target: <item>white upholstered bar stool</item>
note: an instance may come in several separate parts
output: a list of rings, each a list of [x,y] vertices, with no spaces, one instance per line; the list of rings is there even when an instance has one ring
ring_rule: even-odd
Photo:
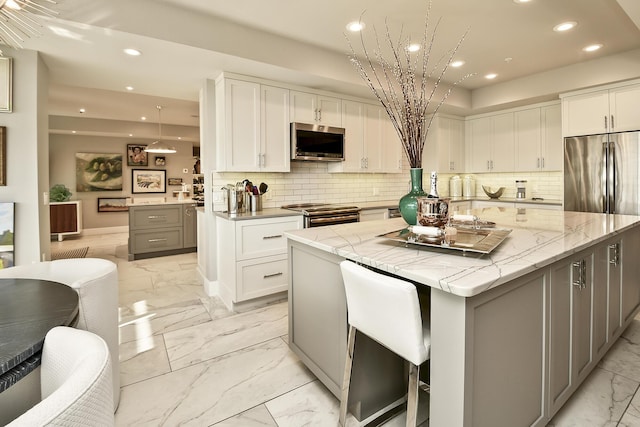
[[[354,355],[356,330],[366,335],[409,362],[409,382],[407,400],[407,427],[416,425],[418,404],[419,375],[420,365],[430,358],[430,329],[423,324],[416,287],[411,283],[392,277],[380,274],[349,261],[343,261],[340,265],[346,294],[349,330],[347,351],[340,406],[339,422],[340,426],[345,426],[352,366]]]
[[[114,411],[118,406],[120,397],[119,364],[118,311],[118,276],[116,264],[108,260],[96,258],[73,258],[27,264],[12,267],[0,270],[0,277],[11,278],[26,278],[48,280],[65,284],[75,289],[79,297],[79,316],[77,328],[89,331],[98,335],[106,341],[111,353]]]
[[[87,331],[66,327],[55,327],[49,331],[45,337],[43,348],[41,370],[41,401],[7,425],[11,427],[57,426],[114,426],[113,396],[112,391],[110,353],[105,341],[97,335]]]

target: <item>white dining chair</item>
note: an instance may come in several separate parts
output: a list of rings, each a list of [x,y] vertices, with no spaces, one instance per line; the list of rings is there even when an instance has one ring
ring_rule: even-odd
[[[73,328],[60,326],[50,330],[45,337],[40,375],[41,379],[41,401],[16,419],[9,423],[7,427],[72,426],[86,426],[105,427],[114,425],[114,411],[111,379],[112,379],[109,347],[102,338],[90,332]]]
[[[349,330],[347,350],[340,405],[339,424],[345,426],[356,336],[356,331],[366,335],[409,362],[409,381],[407,397],[407,411],[406,426],[416,426],[420,380],[419,381],[420,366],[430,358],[430,332],[427,319],[422,318],[416,286],[408,282],[378,273],[350,261],[344,261],[340,264],[346,295]],[[365,353],[358,357],[366,357]]]
[[[79,316],[77,328],[92,332],[103,338],[107,343],[111,352],[113,395],[113,399],[116,409],[119,403],[120,393],[120,384],[118,322],[118,276],[116,264],[108,260],[96,258],[74,258],[26,264],[0,270],[0,278],[24,278],[48,280],[64,284],[75,289],[79,297]]]

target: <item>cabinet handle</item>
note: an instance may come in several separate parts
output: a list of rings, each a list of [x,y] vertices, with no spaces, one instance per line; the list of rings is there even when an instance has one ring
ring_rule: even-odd
[[[495,169],[494,168],[494,163],[492,159],[490,162],[491,166],[491,170]]]
[[[148,243],[151,243],[164,242],[168,240],[165,238],[160,238],[156,239],[148,239]]]
[[[543,157],[541,158],[542,162],[542,168],[545,168],[545,158]]]
[[[540,168],[541,167],[541,163],[540,158],[537,158],[537,168]]]
[[[263,236],[263,240],[279,238],[283,237],[282,233],[281,235],[275,235]]]
[[[262,277],[265,279],[273,277],[275,277],[283,275],[283,273],[281,272],[276,272],[278,273],[266,274]]]
[[[611,130],[613,130],[615,126],[614,125],[614,117],[615,116],[611,115],[610,120],[611,126]]]
[[[162,219],[166,218],[166,215],[150,215],[146,218],[151,219]]]
[[[491,161],[487,160],[487,170],[490,170],[490,162]]]
[[[609,264],[616,266],[620,265],[619,264],[619,243],[615,243],[608,246],[609,250]]]
[[[573,286],[579,289],[583,289],[586,288],[585,275],[586,277],[586,264],[584,260],[579,260],[581,261],[576,261],[572,263],[573,273],[574,278],[572,282]],[[574,277],[577,276],[577,279]]]
[[[365,168],[368,169],[368,158],[365,158]]]
[[[604,126],[605,130],[608,130],[607,121],[607,117],[605,114],[604,119]]]

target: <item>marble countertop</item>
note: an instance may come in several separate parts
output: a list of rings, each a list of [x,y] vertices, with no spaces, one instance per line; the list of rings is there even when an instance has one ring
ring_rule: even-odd
[[[224,219],[233,221],[244,220],[267,218],[283,217],[290,216],[301,216],[303,213],[295,211],[279,208],[265,208],[259,211],[251,212],[245,212],[234,214],[230,214],[226,212],[218,212],[220,211],[213,212],[216,216]]]
[[[489,254],[480,255],[447,249],[431,248],[409,245],[376,236],[403,228],[407,226],[402,218],[347,224],[290,231],[285,233],[289,239],[356,261],[413,281],[464,297],[474,296],[566,257],[632,227],[640,226],[640,217],[636,216],[570,212],[540,209],[527,209],[525,214],[514,208],[492,207],[472,210],[480,219],[495,222],[497,227],[513,229],[508,237]]]

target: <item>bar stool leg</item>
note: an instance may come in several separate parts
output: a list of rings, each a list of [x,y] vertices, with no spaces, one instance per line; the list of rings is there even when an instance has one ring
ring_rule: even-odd
[[[409,362],[409,382],[407,400],[407,410],[406,427],[415,427],[417,423],[417,417],[419,394],[418,395],[419,385],[419,375],[420,367]]]
[[[340,405],[339,420],[339,426],[345,427],[346,418],[351,375],[353,360],[353,356],[355,345],[355,340],[356,330],[353,326],[349,325],[347,351],[344,371]]]

